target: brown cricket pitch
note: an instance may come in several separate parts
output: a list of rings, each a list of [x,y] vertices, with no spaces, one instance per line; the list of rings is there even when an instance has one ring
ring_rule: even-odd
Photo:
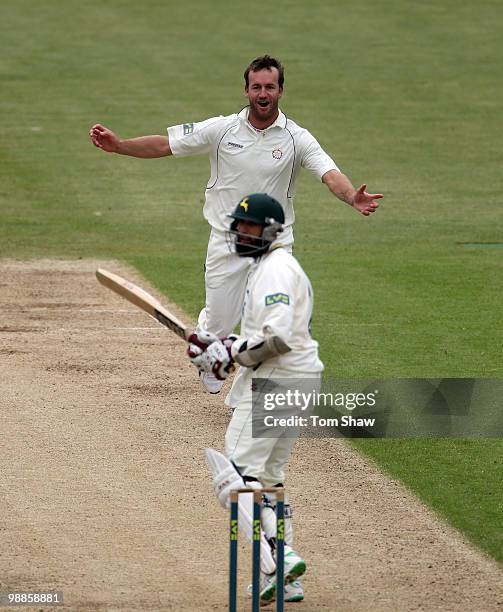
[[[64,610],[222,611],[227,601],[228,543],[228,514],[216,502],[204,457],[205,447],[221,448],[229,415],[221,396],[203,394],[195,370],[185,357],[185,342],[97,283],[94,274],[97,267],[111,269],[157,295],[135,271],[111,261],[0,261],[1,290],[0,297],[0,408],[3,420],[0,441],[0,526],[2,545],[0,560],[0,589],[64,591]],[[392,480],[340,439],[300,439],[291,459],[286,486],[294,505],[296,547],[306,560],[305,603],[295,604],[295,610],[357,612],[432,610],[447,611],[500,610],[503,598],[501,569]],[[240,607],[249,606],[245,591],[250,571],[249,559],[240,552]],[[161,302],[187,321],[186,316],[162,298]]]

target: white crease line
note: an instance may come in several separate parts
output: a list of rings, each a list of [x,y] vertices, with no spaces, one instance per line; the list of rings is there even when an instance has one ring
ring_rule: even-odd
[[[48,333],[71,332],[76,332],[87,331],[91,330],[97,332],[115,330],[148,331],[154,331],[158,332],[161,326],[143,327],[108,327],[90,328],[83,329],[76,326],[71,328],[64,328],[50,329]]]
[[[133,315],[141,315],[142,313],[132,309],[123,310],[115,309],[82,309],[84,308],[77,309],[71,307],[67,308],[49,307],[35,307],[25,306],[17,309],[0,309],[0,313],[18,313],[22,312],[26,313],[34,311],[74,312],[76,310],[79,312],[100,313],[117,313]]]
[[[111,330],[133,330],[137,331],[146,330],[153,330],[157,332],[162,326],[158,325],[160,326],[144,327],[114,327],[106,328],[100,327],[100,330],[104,329]]]
[[[143,314],[133,309],[126,309],[122,310],[116,309],[88,309],[82,308],[78,310],[80,311],[79,312],[102,313],[125,313],[133,315],[138,315]]]

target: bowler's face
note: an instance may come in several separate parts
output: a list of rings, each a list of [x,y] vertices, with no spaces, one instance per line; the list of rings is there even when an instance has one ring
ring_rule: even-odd
[[[261,123],[273,122],[276,118],[278,114],[278,103],[283,91],[278,82],[279,76],[278,68],[257,70],[256,72],[250,71],[248,77],[248,87],[245,87],[245,94],[248,98],[250,106],[250,118],[255,118]]]

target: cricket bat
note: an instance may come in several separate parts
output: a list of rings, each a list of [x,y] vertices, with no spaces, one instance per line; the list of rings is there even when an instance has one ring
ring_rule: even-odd
[[[116,274],[100,268],[96,272],[96,276],[99,282],[106,287],[124,298],[147,313],[161,324],[182,338],[187,341],[191,331],[185,324],[166,308],[155,298],[147,292],[131,282]]]

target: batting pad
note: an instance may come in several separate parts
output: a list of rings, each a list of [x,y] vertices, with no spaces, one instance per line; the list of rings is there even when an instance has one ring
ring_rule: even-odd
[[[213,483],[215,492],[221,504],[226,508],[230,508],[230,491],[246,487],[244,482],[230,461],[221,453],[213,449],[207,448],[206,455],[208,466],[213,476]],[[238,525],[249,542],[253,543],[253,493],[240,493],[238,501]],[[266,574],[273,574],[276,570],[276,565],[272,555],[272,551],[263,531],[261,529],[261,570]]]

